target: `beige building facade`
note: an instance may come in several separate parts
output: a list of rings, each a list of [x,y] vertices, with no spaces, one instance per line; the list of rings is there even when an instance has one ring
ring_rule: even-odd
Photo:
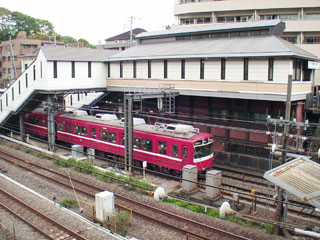
[[[21,56],[31,53],[37,49],[41,47],[41,40],[37,39],[27,39],[26,32],[22,31],[18,33],[17,38],[10,41],[5,41],[0,44],[0,87],[5,88],[13,79],[17,79],[22,73],[26,67],[22,65],[22,61]]]
[[[199,24],[220,23],[243,22],[279,19],[285,22],[286,27],[281,37],[307,51],[320,57],[320,0],[289,0],[285,1],[269,0],[268,1],[262,0],[175,0],[174,12],[175,20],[175,25],[190,25]],[[315,77],[317,85],[320,85],[320,74],[318,70]]]

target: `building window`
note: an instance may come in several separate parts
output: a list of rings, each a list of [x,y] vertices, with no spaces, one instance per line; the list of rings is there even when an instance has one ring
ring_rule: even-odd
[[[273,81],[273,77],[274,65],[274,60],[273,58],[269,58],[268,63],[268,81]]]
[[[221,59],[221,80],[225,80],[225,74],[226,60],[225,59]]]
[[[179,20],[181,21],[181,25],[185,25],[194,24],[195,23],[195,19],[191,18],[188,18],[184,19]]]
[[[119,62],[120,70],[120,78],[123,78],[123,62],[121,62],[123,61]]]
[[[6,107],[8,107],[8,94],[6,94]]]
[[[294,44],[298,43],[297,42],[297,37],[282,37],[283,39]]]
[[[28,74],[26,73],[25,75],[26,87],[27,89],[28,87]]]
[[[148,78],[151,78],[151,60],[148,60]]]
[[[110,70],[110,62],[108,62],[107,65],[107,69],[108,71],[107,76],[109,79],[111,75]]]
[[[309,44],[320,44],[320,36],[311,36],[309,37],[305,37],[304,39],[304,43]]]
[[[305,17],[305,20],[320,20],[320,13],[307,13]]]
[[[12,102],[14,99],[14,87],[12,87]]]
[[[2,112],[2,100],[0,98],[0,112]]]
[[[56,78],[57,78],[57,61],[53,61],[53,77]]]
[[[248,72],[249,62],[248,58],[245,58],[244,61],[244,73],[243,80],[248,80]]]
[[[92,72],[91,69],[92,71],[91,67],[91,63],[89,60],[88,65],[88,78],[91,78],[92,76]]]
[[[133,78],[136,78],[136,61],[133,61]]]
[[[18,92],[20,96],[21,93],[21,83],[19,79],[18,84]]]
[[[36,66],[34,64],[33,69],[33,79],[35,82],[36,78]]]
[[[204,59],[200,59],[200,79],[204,79],[204,75],[205,61]]]
[[[293,61],[293,73],[292,80],[299,81],[301,80],[301,61],[296,59],[294,60]]]
[[[181,60],[181,79],[185,79],[185,60]]]
[[[164,78],[166,79],[168,76],[168,60],[164,60]]]
[[[42,61],[40,61],[40,74],[41,80],[43,76],[42,75]]]
[[[71,63],[71,66],[72,78],[75,78],[75,63],[73,60]]]
[[[202,18],[198,18],[197,20],[197,24],[201,24],[210,23],[211,22],[211,18],[209,17],[204,17]]]

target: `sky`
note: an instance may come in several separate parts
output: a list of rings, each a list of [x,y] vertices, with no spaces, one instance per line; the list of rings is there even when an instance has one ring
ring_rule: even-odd
[[[108,38],[130,30],[130,18],[133,17],[133,28],[142,28],[148,31],[164,30],[165,25],[173,25],[174,20],[173,13],[174,0],[87,0],[85,1],[77,0],[0,0],[0,6],[12,11],[17,11],[35,18],[47,20],[53,24],[55,32],[64,36],[70,36],[76,39],[84,38],[92,44],[104,43],[104,40]]]

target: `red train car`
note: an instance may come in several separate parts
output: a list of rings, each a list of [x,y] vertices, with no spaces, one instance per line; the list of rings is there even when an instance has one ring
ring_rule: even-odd
[[[35,134],[47,137],[48,135],[47,125],[48,126],[47,116],[46,112],[42,109],[36,109],[34,112],[25,114],[24,120],[25,122],[25,126],[26,132]]]
[[[177,171],[181,172],[184,165],[196,165],[199,172],[203,171],[209,168],[213,167],[213,137],[211,134],[203,133],[189,125],[177,124],[162,124],[158,123],[154,125],[146,124],[144,120],[138,118],[134,120],[133,146],[134,145],[133,159],[140,161],[145,161],[155,166]],[[95,116],[89,116],[85,111],[75,111],[71,113],[60,114],[55,117],[57,134],[57,139],[63,141],[81,145],[112,154],[123,157],[124,155],[124,133],[123,122],[117,119],[115,115],[107,114],[98,114]]]

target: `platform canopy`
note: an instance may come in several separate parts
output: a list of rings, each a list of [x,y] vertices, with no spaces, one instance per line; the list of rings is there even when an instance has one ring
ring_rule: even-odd
[[[268,171],[264,173],[264,178],[266,179],[290,193],[309,203],[315,207],[320,209],[320,165],[302,156]]]

